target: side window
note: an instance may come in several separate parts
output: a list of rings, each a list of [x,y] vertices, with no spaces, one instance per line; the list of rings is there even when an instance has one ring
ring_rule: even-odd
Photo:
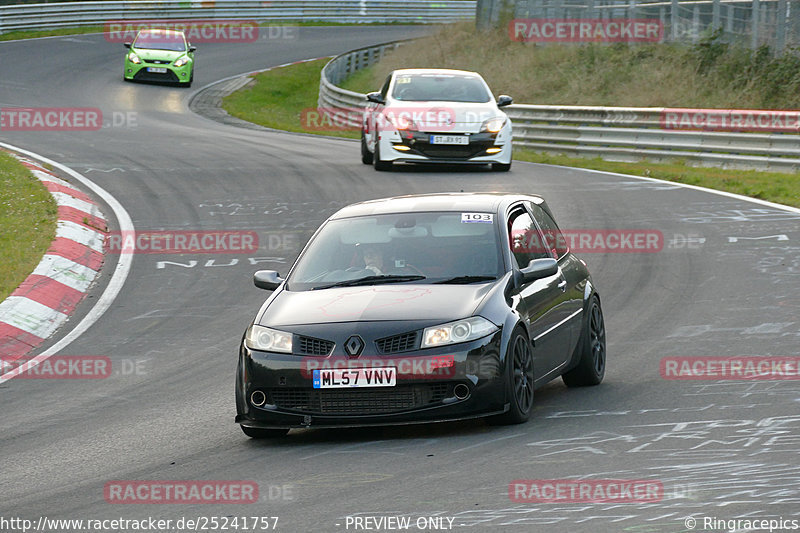
[[[388,75],[380,91],[381,95],[385,98],[387,97],[388,91],[390,85],[391,79],[391,74],[389,77]]]
[[[539,226],[543,231],[547,249],[552,251],[554,256],[560,259],[563,256],[570,250],[566,239],[554,220],[547,212],[538,205],[534,204],[529,205]]]
[[[549,249],[542,245],[540,234],[529,214],[525,211],[520,209],[511,214],[509,221],[509,243],[513,255],[516,261],[518,268],[525,268],[531,260],[546,258],[550,258]]]

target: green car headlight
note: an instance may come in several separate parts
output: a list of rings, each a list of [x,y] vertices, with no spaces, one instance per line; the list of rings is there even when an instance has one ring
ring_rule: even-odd
[[[182,56],[182,57],[178,59],[174,62],[174,66],[177,67],[181,67],[185,65],[189,62],[189,60],[188,56]]]
[[[128,60],[133,63],[136,64],[141,64],[141,59],[135,53],[131,52],[128,56]]]
[[[249,349],[263,351],[287,353],[292,353],[292,334],[254,324],[249,327],[245,336],[245,344]]]
[[[433,347],[470,341],[483,337],[498,330],[497,326],[488,320],[479,316],[473,317],[427,328],[423,332],[422,348]]]

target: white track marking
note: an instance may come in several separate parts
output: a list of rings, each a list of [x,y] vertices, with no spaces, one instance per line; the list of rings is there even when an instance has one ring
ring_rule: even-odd
[[[121,254],[107,287],[94,306],[78,324],[68,333],[51,347],[28,361],[34,366],[42,362],[63,349],[78,338],[96,322],[110,307],[121,290],[132,266],[133,254]],[[63,172],[78,181],[102,199],[113,211],[118,221],[120,231],[128,232],[133,236],[135,230],[130,216],[123,206],[109,193],[76,171],[66,166],[32,152],[4,143],[0,142],[0,147],[34,158]],[[12,372],[0,376],[0,383],[7,381],[13,377]]]

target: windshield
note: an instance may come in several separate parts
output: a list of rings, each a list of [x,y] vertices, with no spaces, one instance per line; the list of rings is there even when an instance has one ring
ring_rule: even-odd
[[[442,101],[480,103],[485,103],[492,100],[492,95],[487,89],[482,79],[473,75],[415,74],[404,74],[396,77],[392,95],[394,99],[404,101]]]
[[[289,290],[310,290],[339,285],[390,283],[466,283],[485,282],[497,278],[502,271],[495,223],[491,214],[485,213],[479,218],[473,213],[449,212],[427,212],[368,216],[329,221],[319,232],[302,255],[287,280]]]
[[[155,31],[144,33],[140,33],[133,44],[133,48],[144,49],[174,51],[186,51],[186,44],[183,35],[178,33]]]

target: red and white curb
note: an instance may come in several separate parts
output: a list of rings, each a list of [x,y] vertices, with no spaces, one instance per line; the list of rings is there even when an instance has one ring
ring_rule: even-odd
[[[108,228],[105,217],[92,199],[33,160],[12,153],[50,192],[58,206],[58,218],[56,236],[39,264],[23,283],[4,301],[0,303],[0,354],[6,362],[26,354],[42,343],[66,322],[99,274],[103,261],[104,238]]]

